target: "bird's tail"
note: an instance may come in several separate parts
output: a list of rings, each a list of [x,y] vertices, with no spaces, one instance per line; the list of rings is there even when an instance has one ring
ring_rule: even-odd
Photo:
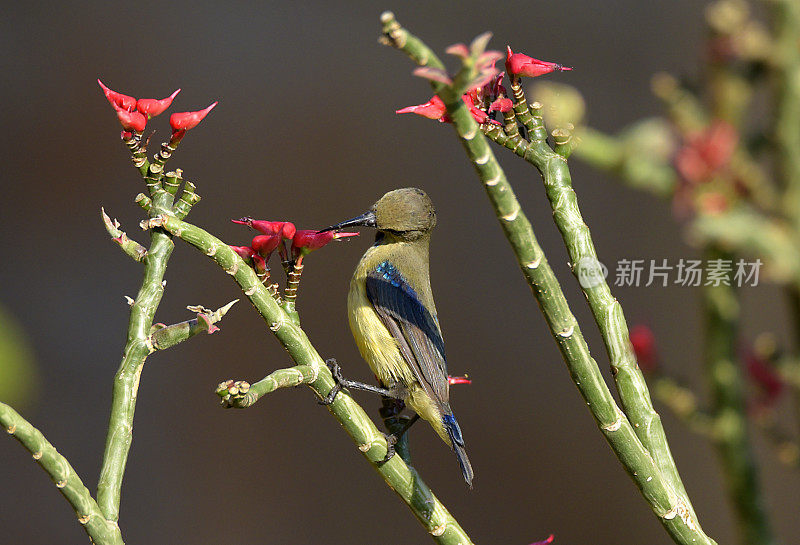
[[[460,428],[453,414],[444,414],[443,419],[444,424],[452,443],[453,449],[456,454],[463,476],[470,488],[472,488],[472,482],[474,473],[466,452],[464,443]]]

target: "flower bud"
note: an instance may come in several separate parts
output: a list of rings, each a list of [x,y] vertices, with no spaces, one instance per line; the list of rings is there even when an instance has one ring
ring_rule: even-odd
[[[189,130],[197,126],[218,103],[219,102],[215,102],[206,108],[198,111],[174,113],[170,117],[170,125],[174,133]]]
[[[269,257],[273,251],[277,248],[281,241],[281,237],[278,235],[257,235],[252,239],[251,248],[266,260]]]
[[[141,133],[146,128],[147,119],[144,115],[136,111],[129,111],[114,105],[117,116],[125,132],[134,132]]]
[[[149,117],[154,117],[164,112],[171,104],[176,95],[182,90],[178,89],[168,97],[160,100],[154,99],[138,99],[136,103],[136,110]]]
[[[519,76],[534,77],[540,76],[555,71],[569,71],[573,68],[562,66],[561,64],[538,60],[522,53],[513,53],[510,47],[507,46],[506,70],[510,76],[515,77]]]
[[[137,100],[135,98],[112,90],[103,84],[101,80],[98,79],[97,81],[107,99],[111,105],[127,111],[133,111],[136,107]]]

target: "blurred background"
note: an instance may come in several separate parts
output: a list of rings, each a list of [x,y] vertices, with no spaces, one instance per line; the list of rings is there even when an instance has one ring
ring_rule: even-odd
[[[5,335],[19,342],[3,363],[32,359],[35,367],[5,373],[2,393],[69,459],[92,491],[97,485],[114,374],[125,342],[128,311],[123,295],[136,295],[142,269],[116,248],[100,222],[100,205],[135,239],[147,241],[137,226],[142,214],[132,199],[143,187],[119,138],[119,125],[95,81],[99,77],[114,90],[139,97],[163,97],[181,87],[171,111],[194,110],[221,101],[201,126],[189,133],[169,167],[182,168],[203,198],[188,219],[233,244],[247,244],[253,234],[228,220],[246,215],[317,228],[360,214],[388,189],[415,185],[429,192],[440,218],[432,243],[432,280],[452,374],[469,374],[474,382],[450,393],[476,473],[474,491],[467,490],[451,451],[424,425],[411,432],[415,467],[477,543],[526,544],[552,534],[563,544],[671,543],[606,444],[572,383],[478,182],[449,126],[393,113],[397,108],[426,101],[432,93],[403,54],[377,44],[380,11],[393,8],[400,22],[438,51],[488,30],[495,32],[492,44],[575,67],[575,71],[546,77],[575,85],[585,96],[590,124],[609,133],[661,109],[649,88],[654,71],[694,75],[701,52],[703,2],[565,1],[554,3],[509,2],[413,3],[159,2],[8,5],[0,23],[2,204],[0,208],[0,293]],[[142,377],[131,452],[123,490],[120,524],[127,543],[384,543],[429,543],[430,538],[307,389],[278,391],[248,410],[222,410],[213,391],[226,378],[256,380],[291,361],[248,303],[242,301],[220,323],[222,330],[149,357]],[[685,242],[670,207],[572,160],[573,182],[602,261],[699,258]],[[327,247],[307,258],[298,304],[303,327],[323,357],[336,357],[350,379],[372,379],[352,340],[344,311],[351,270],[373,237],[366,231],[360,239]],[[47,476],[15,441],[0,440],[0,543],[86,543],[86,535]],[[630,324],[645,323],[655,331],[665,368],[701,387],[699,288],[614,288]],[[664,424],[679,467],[704,529],[721,544],[735,540],[718,464],[708,443],[663,411]],[[605,373],[609,364],[599,335],[573,277],[538,176],[522,160],[498,154]],[[216,308],[241,295],[233,281],[205,257],[179,241],[167,272],[168,288],[155,320],[170,324],[190,318],[189,303]],[[762,436],[754,433],[765,499],[783,543],[800,542],[796,521],[798,473],[779,464]],[[784,336],[787,314],[777,289],[763,282],[744,293],[744,340],[768,328]],[[159,142],[169,133],[165,115],[150,122]],[[375,416],[380,402],[366,394],[354,395]],[[13,398],[10,385],[24,385],[24,398]]]

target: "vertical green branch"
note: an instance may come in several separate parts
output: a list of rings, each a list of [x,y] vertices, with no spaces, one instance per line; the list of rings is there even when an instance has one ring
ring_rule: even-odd
[[[592,282],[581,282],[581,286],[602,336],[624,411],[633,424],[638,437],[654,458],[665,476],[691,509],[691,504],[679,475],[667,441],[660,417],[653,407],[649,392],[630,343],[627,324],[621,306],[602,275],[594,275]],[[540,171],[553,215],[571,259],[572,270],[576,275],[598,269],[597,253],[588,227],[581,214],[571,182],[571,175],[565,158],[551,149],[547,142],[547,132],[538,108],[530,108],[530,115],[519,86],[513,86],[516,99],[515,110],[521,115],[529,128],[530,150],[524,157]]]
[[[776,92],[775,127],[774,142],[777,150],[778,168],[779,174],[784,183],[785,191],[783,202],[785,215],[793,221],[795,233],[800,237],[800,152],[800,75],[800,4],[795,0],[773,0],[772,5],[777,42],[775,55],[774,74]]]
[[[749,441],[745,402],[744,386],[736,352],[739,310],[739,302],[733,286],[733,274],[729,273],[718,285],[707,285],[703,287],[704,306],[706,321],[706,369],[711,387],[712,401],[711,411],[713,424],[712,439],[720,458],[729,496],[735,510],[741,545],[770,545],[775,543],[761,500],[755,464]],[[708,260],[732,260],[732,255],[712,248],[705,253]]]
[[[432,86],[443,100],[460,140],[480,179],[494,208],[501,226],[516,256],[521,269],[532,289],[575,383],[611,447],[675,542],[683,544],[714,543],[702,530],[685,495],[677,494],[670,478],[665,476],[639,438],[633,425],[617,406],[588,348],[575,318],[571,312],[559,284],[536,239],[534,233],[489,145],[461,99],[459,91],[441,83],[433,82]],[[440,62],[424,44],[399,25],[392,13],[382,14],[384,42],[401,50],[415,60],[424,59],[430,66],[442,66]],[[461,74],[454,79],[469,80]],[[465,60],[465,71],[470,68]]]
[[[97,501],[107,520],[115,522],[119,519],[119,507],[123,476],[132,440],[133,421],[140,376],[146,359],[150,352],[148,341],[155,313],[164,292],[164,276],[168,260],[174,247],[171,236],[162,230],[155,229],[151,234],[151,244],[144,259],[144,274],[142,285],[132,305],[126,343],[122,360],[114,379],[112,394],[112,405],[101,471],[97,491]],[[170,205],[172,196],[161,189],[155,192],[151,214],[163,210]]]

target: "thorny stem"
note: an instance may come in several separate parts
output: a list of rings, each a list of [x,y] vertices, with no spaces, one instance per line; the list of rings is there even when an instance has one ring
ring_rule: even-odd
[[[704,286],[703,290],[706,321],[706,363],[712,397],[713,442],[719,454],[731,500],[736,511],[739,528],[740,542],[744,545],[766,545],[775,543],[761,502],[754,461],[749,442],[745,406],[744,387],[735,352],[738,326],[739,303],[732,285],[733,275],[729,273],[724,284]],[[730,260],[731,254],[712,248],[705,253],[709,261],[719,259]]]
[[[139,382],[146,358],[153,350],[151,335],[154,316],[164,292],[164,276],[168,260],[174,247],[171,235],[160,229],[154,229],[151,234],[151,244],[142,260],[144,267],[142,286],[132,304],[126,344],[122,361],[115,376],[112,393],[112,404],[102,465],[97,490],[97,502],[107,520],[115,523],[119,518],[119,509],[123,476],[132,440],[132,428]],[[173,211],[173,195],[162,188],[163,168],[166,158],[158,153],[153,164],[147,161],[145,148],[140,141],[141,135],[134,135],[133,139],[125,141],[132,154],[134,163],[147,183],[152,199],[144,205],[151,217]],[[187,182],[180,202],[181,208],[174,206],[175,212],[183,218],[199,200],[191,183]],[[143,204],[147,198],[137,198],[137,202]],[[180,171],[175,176],[180,179]]]
[[[570,310],[559,284],[536,239],[532,229],[491,149],[458,95],[441,83],[432,83],[433,87],[443,100],[461,142],[479,176],[526,279],[530,285],[575,382],[605,437],[659,519],[676,542],[687,545],[700,543],[713,544],[713,540],[704,534],[684,494],[678,495],[670,477],[664,475],[638,437],[634,427],[613,399],[595,361],[591,356],[576,320]],[[390,12],[382,15],[385,42],[403,51],[415,60],[424,58],[432,67],[442,64],[428,48],[399,24]],[[563,159],[557,155],[558,161],[563,164]]]
[[[147,224],[151,227],[161,227],[206,254],[235,280],[297,365],[293,370],[282,370],[278,373],[291,384],[305,371],[314,374],[298,382],[310,381],[308,385],[320,399],[324,399],[335,384],[332,375],[304,332],[276,302],[251,268],[225,243],[203,230],[168,214],[151,219]],[[346,391],[341,391],[327,408],[351,437],[362,453],[389,486],[409,507],[437,543],[451,545],[472,543],[469,537],[443,505],[433,494],[415,470],[404,462],[399,455],[382,464],[387,450],[386,440],[365,412]],[[262,381],[264,394],[282,385],[274,375]]]
[[[147,254],[147,249],[137,242],[129,238],[125,232],[119,229],[120,225],[118,221],[112,220],[101,207],[101,216],[107,231],[112,238],[128,256],[138,262],[142,261]]]
[[[142,286],[132,304],[126,344],[123,357],[113,383],[112,405],[102,467],[97,490],[97,500],[107,519],[116,522],[119,517],[119,507],[123,476],[132,440],[132,427],[140,376],[146,359],[150,352],[149,338],[155,312],[161,300],[164,289],[163,280],[168,260],[174,247],[171,236],[162,230],[155,229],[151,234],[151,245],[144,259],[144,272]],[[161,211],[171,197],[167,192],[157,192],[152,212]]]
[[[196,318],[156,329],[152,332],[148,340],[152,351],[165,350],[201,333],[211,334],[219,329],[214,324],[220,321],[228,311],[239,300],[237,299],[213,312],[207,309],[191,306],[187,308],[198,313]]]
[[[74,509],[78,520],[95,545],[122,545],[123,541],[119,527],[114,521],[108,521],[74,469],[69,463],[41,433],[13,409],[0,401],[0,425],[32,454],[33,458],[50,476],[57,488]]]

